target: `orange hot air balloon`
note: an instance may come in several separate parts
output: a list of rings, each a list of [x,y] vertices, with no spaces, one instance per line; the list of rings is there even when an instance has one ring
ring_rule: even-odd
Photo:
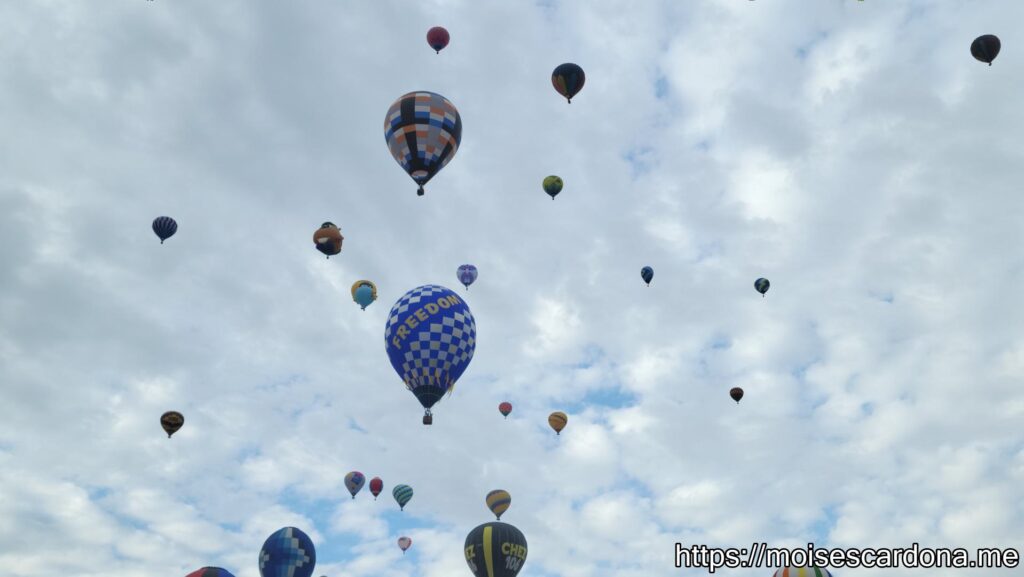
[[[549,424],[556,432],[556,434],[560,435],[560,431],[563,430],[567,423],[568,418],[566,414],[559,411],[557,411],[550,414],[548,420]]]
[[[313,235],[313,239],[316,245],[317,250],[324,254],[328,256],[339,254],[341,250],[344,238],[337,226],[330,222],[324,222],[321,226]]]

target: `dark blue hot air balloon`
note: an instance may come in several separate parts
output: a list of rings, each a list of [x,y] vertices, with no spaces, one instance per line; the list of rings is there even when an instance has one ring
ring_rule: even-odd
[[[641,271],[641,276],[643,281],[649,286],[649,285],[653,278],[654,274],[653,268],[649,266],[644,266]]]
[[[463,264],[457,270],[457,276],[459,281],[464,285],[466,289],[477,279],[478,275],[477,268],[471,264]]]
[[[758,278],[754,284],[756,290],[764,297],[765,293],[769,290],[770,286],[770,282],[765,278]]]
[[[173,218],[166,216],[160,216],[155,219],[152,224],[152,228],[154,232],[161,240],[161,244],[176,233],[177,227],[177,223]]]
[[[431,408],[445,393],[449,393],[472,359],[475,348],[476,336],[475,320],[466,303],[450,289],[435,285],[424,285],[409,291],[398,300],[390,311],[385,330],[386,351],[393,368],[425,409],[423,424],[432,424]]]
[[[259,554],[259,567],[261,577],[311,577],[315,567],[316,555],[312,540],[302,531],[293,527],[286,527],[277,531],[267,538]]]

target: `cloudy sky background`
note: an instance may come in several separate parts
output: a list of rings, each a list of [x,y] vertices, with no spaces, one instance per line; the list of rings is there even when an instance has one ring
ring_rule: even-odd
[[[317,574],[332,577],[447,577],[469,574],[461,546],[470,529],[493,518],[482,500],[495,487],[511,491],[512,506],[502,519],[522,529],[530,544],[523,577],[708,575],[674,567],[674,545],[885,547],[1020,547],[1024,533],[1024,342],[1020,287],[1024,281],[1020,47],[1024,4],[1014,2],[882,1],[407,1],[11,0],[0,4],[0,565],[12,577],[179,576],[209,564],[257,577],[257,555],[265,538],[284,525],[301,527],[317,544]],[[480,339],[472,363],[429,427],[387,360],[382,334],[390,306],[407,290],[430,282],[459,290],[475,314]],[[451,98],[464,121],[463,145],[422,196],[387,151],[382,128],[386,109],[400,95],[422,88]],[[564,61],[583,66],[587,84],[570,105],[551,88],[550,72]],[[313,248],[311,233],[329,219],[345,234],[344,252],[328,261]],[[350,499],[342,480],[351,469],[384,479],[384,494]],[[1004,51],[990,68],[970,57],[970,41],[987,32],[1001,36]],[[350,299],[349,286],[363,277],[377,282],[380,299],[364,312]],[[149,226],[159,214],[177,218],[179,233],[161,246]],[[159,415],[174,408],[187,422],[171,441],[159,428]],[[452,43],[437,56],[424,39],[434,24],[449,28]],[[480,278],[466,293],[454,276],[463,262],[478,265]],[[566,189],[552,202],[539,184],[549,173],[562,176]],[[903,576],[919,571],[839,569],[835,576]],[[1019,574],[1017,570],[928,570],[929,576]],[[416,490],[403,513],[389,494],[398,482]],[[568,427],[556,438],[545,419],[555,409],[569,414]],[[720,570],[722,576],[768,576],[772,568]],[[752,287],[761,275],[773,284],[763,300]],[[414,540],[404,558],[394,541],[403,534]],[[645,264],[656,270],[649,289],[638,274]],[[504,399],[516,407],[506,422],[496,409]],[[738,407],[727,395],[733,385],[747,391]]]

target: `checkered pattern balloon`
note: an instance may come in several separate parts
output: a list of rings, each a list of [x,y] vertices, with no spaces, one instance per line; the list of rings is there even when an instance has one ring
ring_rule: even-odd
[[[421,195],[423,186],[454,157],[461,141],[462,124],[460,115],[452,103],[441,95],[425,91],[407,93],[393,103],[387,112],[384,125],[386,142],[393,157],[420,187]]]
[[[315,567],[316,555],[312,541],[305,533],[295,527],[285,527],[272,534],[265,542],[260,552],[259,561],[259,566],[261,577],[311,577]]]
[[[475,320],[466,303],[450,289],[435,285],[425,285],[409,291],[397,301],[391,310],[385,329],[386,350],[393,368],[425,408],[430,409],[446,392],[450,392],[472,359],[475,348],[476,336]]]

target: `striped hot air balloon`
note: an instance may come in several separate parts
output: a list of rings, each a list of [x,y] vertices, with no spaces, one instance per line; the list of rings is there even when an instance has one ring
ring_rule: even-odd
[[[177,229],[177,223],[173,218],[166,216],[160,216],[155,219],[152,224],[152,228],[155,234],[160,238],[161,244],[176,233]]]
[[[407,485],[401,484],[395,486],[393,490],[393,497],[400,506],[400,510],[404,511],[404,507],[411,499],[413,495],[413,489]]]
[[[559,411],[557,411],[550,414],[548,420],[549,424],[556,432],[556,434],[560,435],[560,431],[563,430],[567,423],[568,418],[566,414]]]
[[[511,502],[511,496],[507,491],[498,489],[490,492],[486,495],[485,501],[488,507],[496,516],[499,521],[501,516],[509,507]]]

